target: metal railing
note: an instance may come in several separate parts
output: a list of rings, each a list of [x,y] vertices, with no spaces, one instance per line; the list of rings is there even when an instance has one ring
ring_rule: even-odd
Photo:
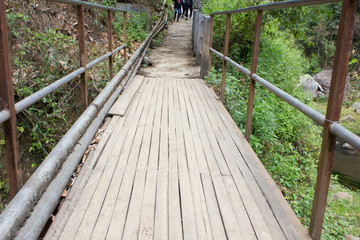
[[[320,239],[326,205],[336,141],[336,137],[340,137],[354,147],[355,149],[360,150],[360,137],[354,134],[339,124],[340,114],[344,91],[345,81],[350,55],[351,42],[357,4],[358,0],[346,0],[342,1],[342,8],[332,74],[330,91],[328,101],[327,111],[325,116],[278,88],[256,74],[259,50],[263,11],[269,10],[293,7],[315,5],[334,2],[341,2],[338,0],[292,0],[249,7],[235,10],[212,13],[209,17],[197,12],[194,15],[193,30],[193,44],[197,59],[197,63],[201,65],[201,69],[200,73],[201,77],[206,76],[211,66],[211,60],[212,54],[223,59],[222,78],[220,92],[220,98],[224,103],[226,79],[227,62],[250,78],[245,134],[246,140],[250,140],[255,91],[255,81],[312,119],[323,127],[323,137],[316,184],[309,232],[312,238],[316,239]],[[250,71],[228,57],[229,41],[232,14],[246,13],[247,12],[256,12],[255,32],[254,37],[253,52]],[[213,35],[214,17],[220,15],[226,15],[226,29],[223,54],[212,48]]]
[[[113,50],[112,41],[112,24],[111,11],[123,12],[124,22],[124,42],[126,42],[126,13],[119,9],[81,1],[69,0],[50,0],[52,1],[77,5],[77,10],[79,30],[80,68],[19,102],[14,103],[13,89],[11,75],[9,51],[4,0],[0,0],[0,22],[1,26],[0,37],[0,69],[3,74],[0,77],[0,103],[3,109],[0,113],[0,122],[4,125],[7,155],[12,200],[0,216],[0,239],[13,239],[16,234],[16,239],[36,239],[40,234],[50,215],[55,209],[62,192],[77,166],[97,130],[106,116],[108,111],[128,81],[132,79],[139,68],[153,37],[165,27],[167,16],[167,8],[163,9],[158,22],[150,33],[130,59],[127,58],[126,44]],[[54,91],[77,76],[81,76],[82,88],[82,99],[87,108],[58,143],[21,189],[19,191],[19,176],[17,168],[17,163],[19,156],[19,149],[17,141],[16,114],[27,108],[45,96]],[[84,23],[84,6],[102,9],[107,11],[108,31],[108,53],[87,64],[86,61]],[[88,104],[87,99],[86,70],[107,59],[109,59],[109,76],[111,80],[91,104]],[[113,76],[113,66],[114,62],[112,56],[122,49],[124,49],[125,64],[115,76]]]

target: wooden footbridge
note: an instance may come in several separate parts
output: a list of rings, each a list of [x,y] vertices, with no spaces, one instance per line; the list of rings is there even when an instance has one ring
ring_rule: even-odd
[[[223,57],[224,63],[228,62],[249,76],[250,72],[227,57],[227,49],[223,55],[211,48],[211,27],[214,15],[210,18],[196,12],[193,20],[176,22],[170,25],[162,46],[152,52],[153,66],[131,74],[124,91],[115,102],[118,92],[110,96],[114,103],[100,112],[91,122],[101,122],[104,117],[108,119],[102,128],[103,134],[98,146],[88,156],[74,184],[51,221],[51,225],[43,235],[45,239],[243,239],[320,239],[318,223],[317,215],[312,219],[313,223],[310,234],[302,225],[263,166],[213,90],[200,77],[200,69],[196,63],[200,59],[203,72],[210,60],[205,58],[212,52]],[[63,170],[75,168],[87,146],[80,138],[78,144],[66,152],[67,160],[58,167],[50,180],[43,167],[39,178],[47,183],[45,187],[28,184],[23,187],[0,217],[0,239],[37,239],[54,208],[64,187],[58,179],[65,178],[65,186],[74,169],[63,175]],[[261,17],[262,10],[287,6],[296,3],[316,4],[321,1],[290,1],[254,8]],[[347,18],[356,5],[351,1],[344,1],[343,14]],[[309,116],[326,124],[325,117],[310,111]],[[16,209],[20,202],[33,209],[26,213]],[[266,85],[255,73],[257,67],[251,69],[252,79]],[[348,132],[341,130],[343,139],[348,137]],[[327,188],[328,181],[320,183],[320,187]],[[350,19],[346,18],[346,23],[339,28],[349,26]],[[33,187],[37,189],[36,195],[29,194]],[[193,43],[198,57],[193,57]],[[165,25],[159,24],[154,33]],[[316,202],[320,195],[316,195],[314,206],[318,206]],[[91,140],[95,132],[86,137]],[[278,94],[278,89],[273,88],[273,93]],[[350,135],[356,142],[360,139]],[[332,126],[332,132],[339,128]],[[61,142],[62,149],[67,145]],[[118,73],[113,79],[120,78]],[[64,138],[68,143],[71,138]],[[78,148],[81,154],[77,157]],[[54,207],[47,209],[48,204]],[[140,51],[139,56],[145,55]]]

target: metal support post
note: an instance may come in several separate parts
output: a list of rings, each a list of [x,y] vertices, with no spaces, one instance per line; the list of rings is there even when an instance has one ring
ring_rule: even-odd
[[[126,63],[128,58],[127,57],[127,28],[126,24],[127,20],[127,12],[124,12],[123,15],[123,19],[124,23],[123,24],[124,40],[124,44],[126,44],[125,48],[124,49],[124,62]]]
[[[19,154],[19,148],[17,135],[16,114],[14,98],[13,93],[13,85],[12,78],[10,57],[9,52],[8,35],[6,19],[6,9],[4,0],[0,0],[0,23],[1,27],[0,36],[0,104],[0,110],[4,109],[8,109],[10,113],[10,119],[4,122],[3,125],[5,136],[6,157],[7,159],[8,175],[10,183],[10,191],[11,197],[14,197],[18,191],[20,187],[20,179],[21,179],[18,168]]]
[[[209,16],[205,16],[204,20],[203,37],[203,45],[201,59],[201,64],[200,77],[203,78],[206,76],[207,76],[209,69],[209,65],[210,45],[210,40],[211,20]]]
[[[85,35],[85,31],[84,10],[84,6],[82,5],[78,5],[77,8],[78,26],[79,24],[78,32],[79,30],[78,36],[79,34],[79,43],[80,63],[80,67],[84,67],[85,68],[85,72],[80,76],[81,82],[81,90],[82,104],[85,109],[88,105],[87,83],[86,64],[86,52]]]
[[[209,51],[209,62],[208,71],[211,71],[212,57],[212,52],[210,50],[212,47],[213,42],[213,38],[214,22],[214,15],[211,15],[210,26],[210,36]]]
[[[319,162],[317,178],[310,225],[310,235],[316,240],[320,239],[322,229],[326,206],[331,174],[335,148],[336,142],[336,136],[330,133],[331,124],[339,121],[340,117],[347,71],[350,55],[353,31],[354,24],[358,0],[344,0],[343,2],[338,33],[338,37],[336,43],[336,48],[333,66],[328,103],[327,107],[326,118],[324,125],[323,138]]]
[[[225,41],[224,51],[223,58],[222,78],[220,93],[220,98],[223,104],[225,101],[225,93],[226,77],[227,67],[227,63],[224,58],[228,56],[229,44],[230,31],[231,23],[231,14],[227,14],[226,28]]]
[[[112,52],[113,50],[113,45],[112,28],[112,18],[111,14],[112,14],[110,10],[107,10],[107,14],[108,14],[107,18],[108,32],[108,52]],[[110,81],[113,77],[113,56],[112,54],[109,58],[109,79]]]
[[[246,120],[245,137],[249,142],[250,140],[252,122],[253,108],[254,104],[255,90],[255,81],[251,78],[252,74],[256,73],[257,67],[259,50],[260,44],[260,40],[262,21],[262,10],[258,10],[257,12],[255,30],[254,42],[252,58],[251,71],[250,78],[249,91],[248,100],[247,113]]]

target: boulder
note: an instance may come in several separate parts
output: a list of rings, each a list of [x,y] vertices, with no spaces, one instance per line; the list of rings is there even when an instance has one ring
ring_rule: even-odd
[[[360,114],[360,102],[355,102],[352,106],[353,109],[354,107],[355,112],[359,114]]]
[[[349,202],[353,202],[353,198],[349,193],[345,192],[337,192],[339,193],[335,193],[333,196],[335,200],[348,200]]]
[[[342,145],[342,148],[349,150],[355,150],[350,144],[346,143]]]
[[[313,77],[307,74],[305,76],[301,76],[299,82],[298,86],[302,87],[303,88],[303,92],[311,98],[317,98],[319,95],[319,91],[323,90],[322,89],[320,85],[313,79]]]
[[[321,86],[328,95],[330,88],[330,86],[332,70],[324,70],[320,72],[313,77],[316,82],[321,85]],[[350,77],[348,76],[346,76],[346,81],[344,91],[344,97],[346,97],[350,94],[351,90],[350,83]]]

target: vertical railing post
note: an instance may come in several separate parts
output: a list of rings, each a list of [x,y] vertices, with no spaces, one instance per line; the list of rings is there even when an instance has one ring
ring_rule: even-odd
[[[210,36],[209,51],[209,62],[208,71],[211,71],[212,57],[212,52],[210,50],[212,47],[213,42],[213,38],[214,22],[214,15],[211,15],[210,26]]]
[[[210,36],[210,31],[211,25],[210,27],[211,20],[209,16],[205,16],[204,20],[203,37],[203,45],[201,58],[201,62],[200,77],[203,78],[206,76],[207,76],[209,68],[209,62]]]
[[[126,45],[124,49],[124,61],[126,64],[127,60],[127,28],[126,24],[127,20],[127,12],[123,12],[123,22],[124,20],[123,26],[124,38],[124,42]]]
[[[336,136],[330,133],[332,123],[339,121],[340,117],[347,71],[350,55],[353,30],[357,5],[357,0],[344,0],[343,2],[337,39],[330,88],[325,123],[324,122],[323,138],[319,162],[317,178],[315,189],[310,226],[310,235],[316,240],[320,239],[322,229],[326,206],[331,174],[336,142]]]
[[[79,24],[78,32],[79,30],[78,36],[79,34],[79,43],[80,63],[80,67],[84,67],[85,68],[85,72],[80,76],[81,85],[81,89],[82,105],[84,108],[87,107],[88,103],[87,83],[86,64],[86,50],[85,35],[85,31],[84,10],[84,6],[82,5],[78,5],[77,8],[78,26]]]
[[[197,40],[196,57],[196,64],[200,65],[201,63],[202,48],[203,44],[203,35],[204,23],[205,15],[203,14],[199,14],[198,23],[197,36]]]
[[[260,44],[260,40],[262,21],[262,10],[258,10],[257,12],[255,30],[254,42],[252,58],[251,71],[250,78],[249,91],[248,100],[247,113],[246,120],[245,137],[249,142],[250,140],[251,131],[252,123],[252,119],[254,102],[255,92],[255,82],[252,78],[252,74],[256,73],[257,67],[259,50]]]
[[[224,56],[223,60],[222,77],[220,93],[220,98],[223,104],[225,101],[225,91],[227,66],[227,63],[224,58],[228,56],[229,44],[230,31],[231,23],[231,14],[227,14],[226,27],[225,41],[224,48],[224,52],[223,56]]]
[[[0,0],[0,23],[1,27],[0,32],[0,97],[0,110],[4,109],[8,109],[10,113],[10,119],[2,124],[3,125],[5,136],[6,158],[7,158],[8,175],[10,184],[10,191],[11,197],[14,197],[18,191],[20,186],[20,176],[18,168],[19,152],[19,148],[17,135],[16,114],[14,98],[13,93],[13,86],[11,68],[8,39],[8,35],[6,19],[6,9],[4,0]]]
[[[192,37],[193,47],[194,55],[196,54],[197,44],[197,40],[198,26],[199,28],[198,22],[199,16],[199,12],[198,10],[194,10],[193,13],[193,26],[192,30],[193,28]]]
[[[108,16],[107,16],[108,34],[108,52],[112,52],[113,50],[113,45],[112,28],[112,18],[111,14],[112,14],[110,10],[107,11]],[[110,81],[113,77],[113,56],[112,54],[109,58],[109,79]]]

